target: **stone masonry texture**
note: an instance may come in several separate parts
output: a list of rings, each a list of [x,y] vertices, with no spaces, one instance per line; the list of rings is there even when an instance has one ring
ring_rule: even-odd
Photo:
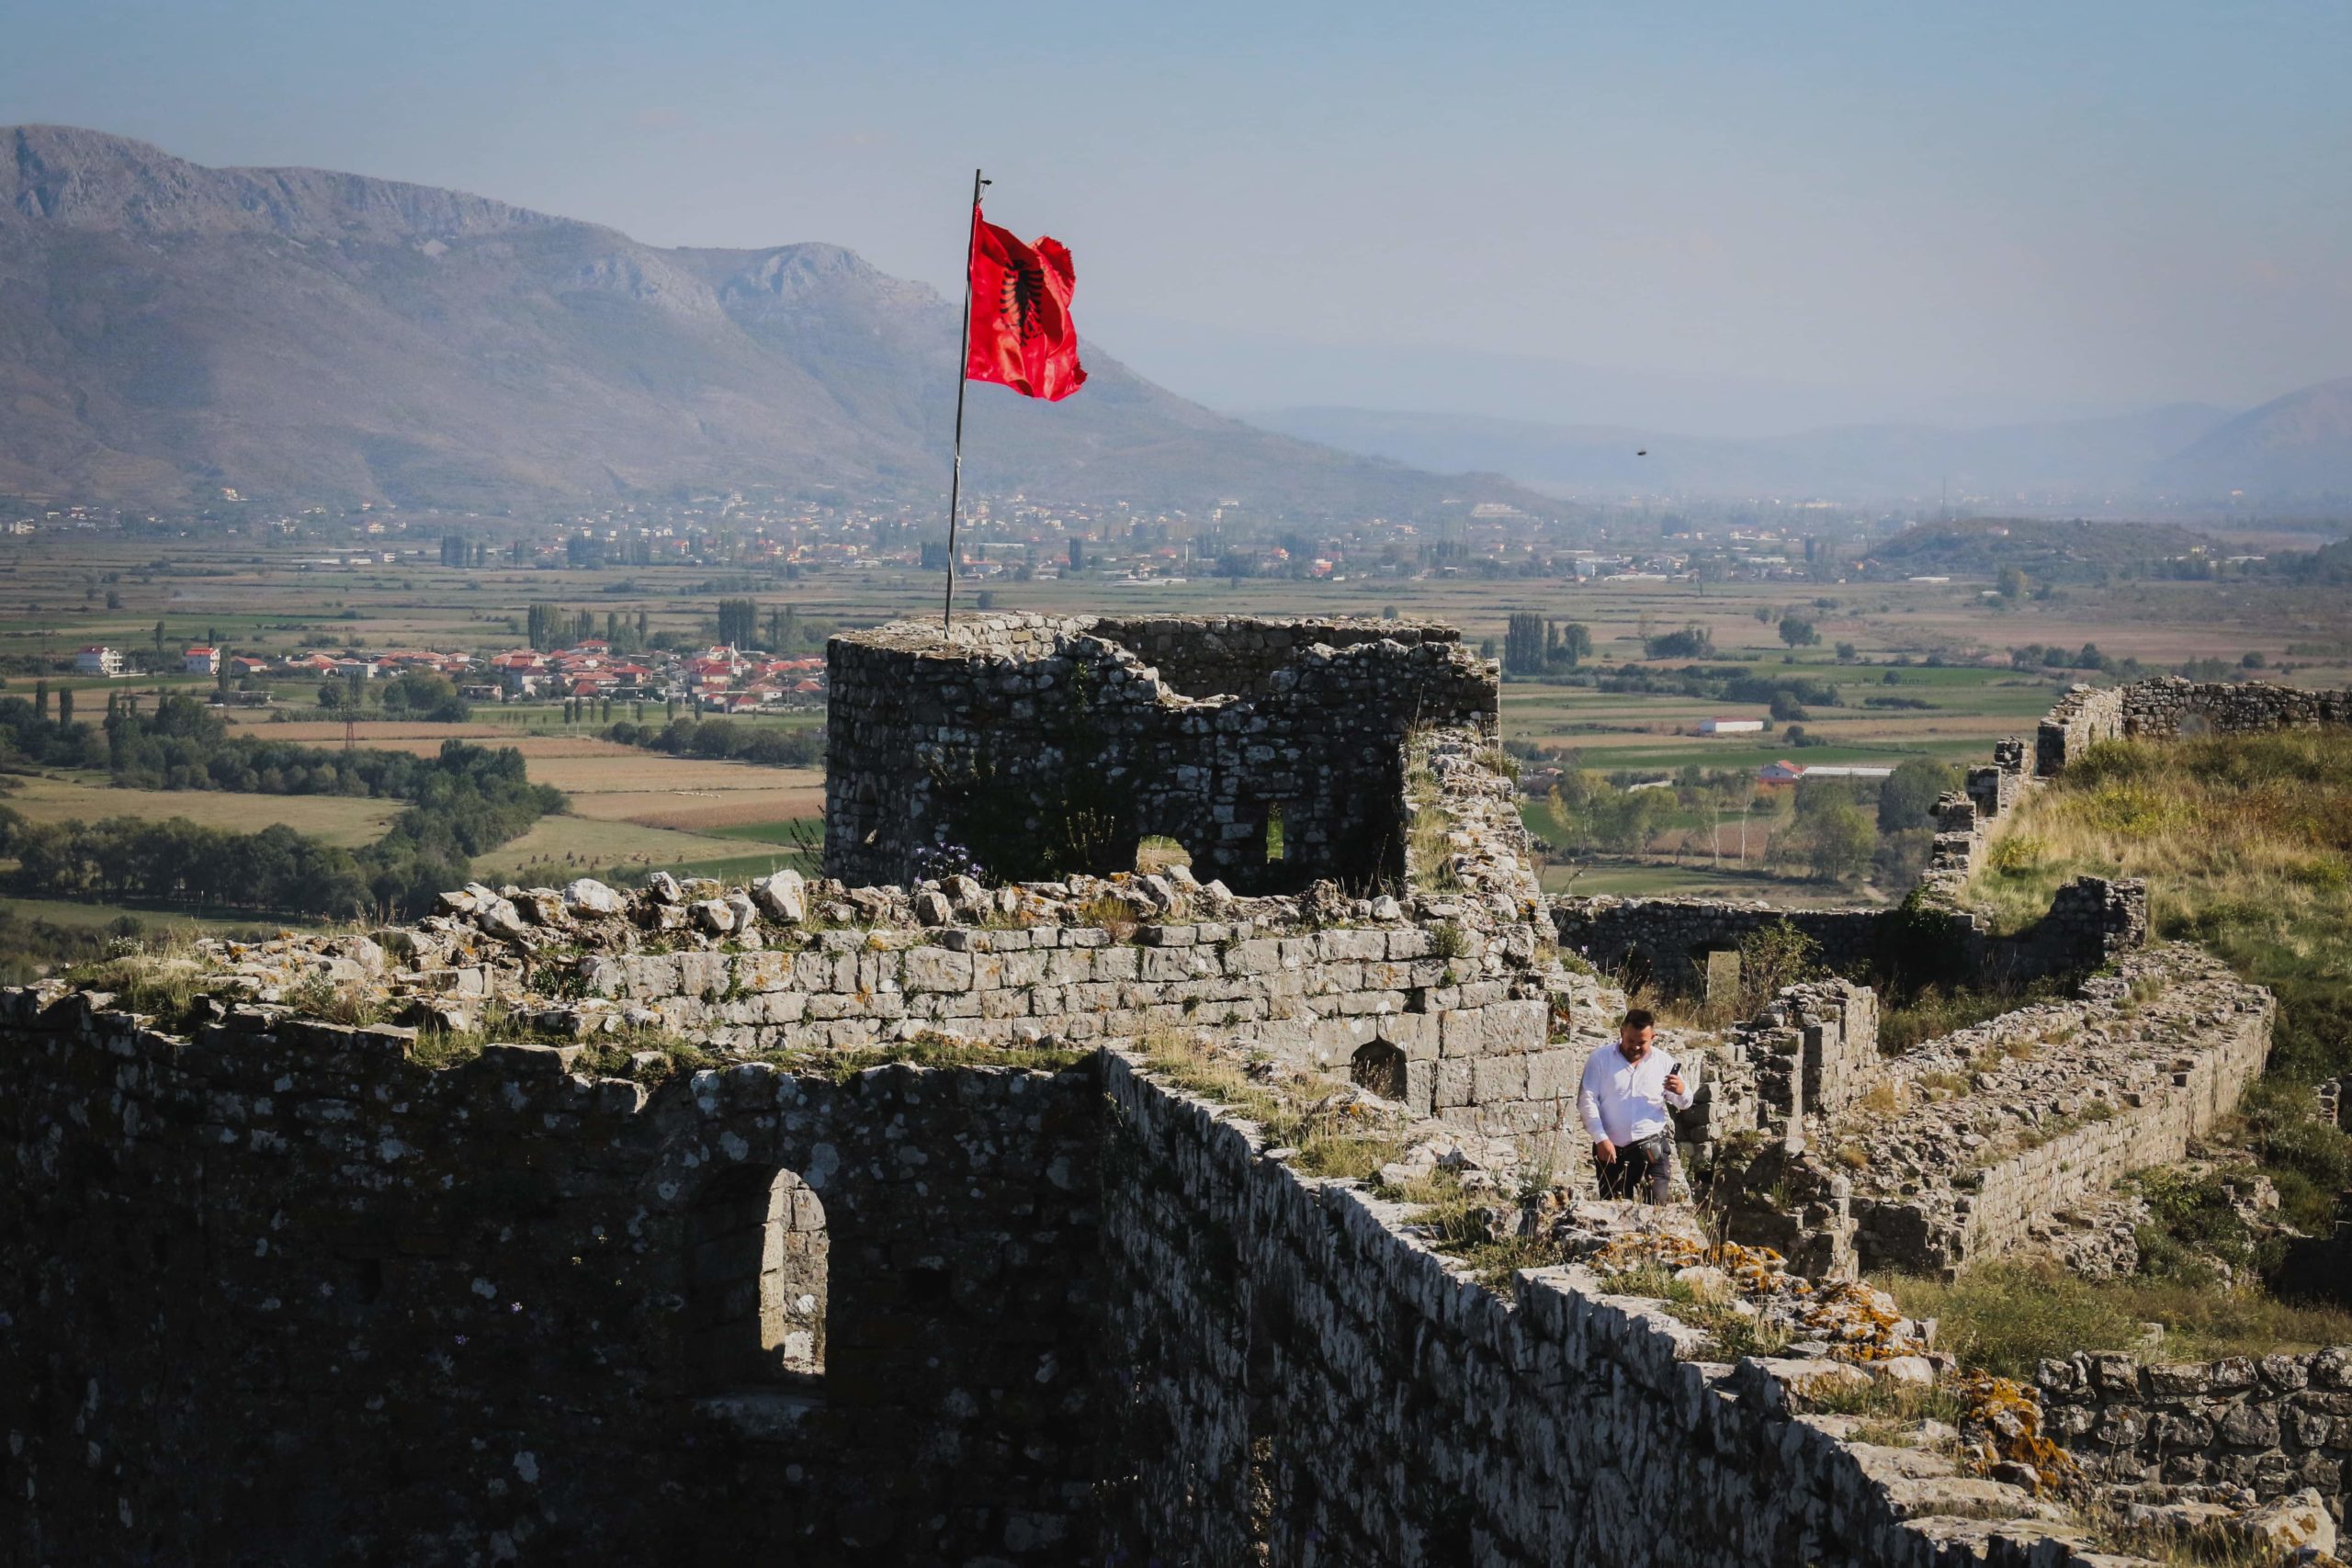
[[[826,870],[847,882],[910,883],[945,845],[973,854],[997,874],[1130,870],[1143,836],[1173,837],[1190,852],[1194,873],[1248,894],[1296,888],[1319,876],[1359,886],[1405,870],[1405,742],[1418,728],[1468,725],[1494,741],[1498,691],[1488,663],[1460,646],[1452,628],[1399,622],[1167,621],[991,615],[960,624],[950,644],[929,624],[903,623],[834,638],[830,648]]]
[[[826,878],[458,889],[415,927],[200,946],[172,973],[189,1001],[167,1021],[58,982],[0,993],[0,1560],[29,1565],[787,1562],[1000,1568],[1563,1564],[2111,1565],[2025,1489],[1792,1412],[1788,1390],[1827,1362],[1712,1361],[1699,1332],[1573,1264],[1482,1286],[1363,1183],[1305,1177],[1246,1120],[1155,1078],[1136,1036],[1217,1038],[1589,1181],[1570,1100],[1584,1057],[1608,1046],[1624,995],[1574,954],[1685,986],[1782,910],[1690,900],[1544,899],[1494,748],[1498,675],[1436,625],[995,616],[835,639]],[[1868,1264],[1944,1269],[2018,1244],[2133,1167],[2176,1157],[2261,1067],[2270,1001],[2192,949],[2148,945],[2144,888],[2086,877],[2018,936],[1999,939],[1961,897],[1991,824],[2091,739],[2344,722],[2342,696],[2165,683],[2068,695],[2028,748],[2012,740],[1946,802],[1922,895],[1904,909],[1788,912],[1844,976],[1789,987],[1721,1039],[1673,1041],[1701,1082],[1683,1135],[1756,1189],[1728,1216],[1823,1277]],[[2342,1350],[2188,1369],[2080,1356],[2042,1369],[2052,1430],[2106,1478],[2344,1494],[2349,1392]],[[1961,978],[2061,977],[2068,991],[1889,1062],[1879,1056],[1872,966],[1931,956]],[[397,1022],[345,1028],[314,1017],[319,985]],[[1193,867],[1133,873],[1144,835],[1179,839]],[[611,1050],[658,1038],[717,1063],[664,1077],[661,1052]],[[453,1032],[492,1041],[464,1060],[435,1054]]]

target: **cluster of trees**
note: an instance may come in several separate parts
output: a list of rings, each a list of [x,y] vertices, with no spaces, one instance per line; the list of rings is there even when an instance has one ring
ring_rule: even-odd
[[[780,767],[820,767],[824,761],[823,732],[813,728],[793,728],[741,724],[724,717],[700,718],[682,716],[659,726],[624,721],[613,724],[605,734],[610,740],[671,754],[749,761]]]
[[[1746,773],[1687,766],[1669,782],[1628,784],[1597,773],[1570,768],[1551,792],[1544,808],[1546,844],[1574,852],[1689,854],[1695,844],[1714,863],[1759,862],[1836,882],[1871,874],[1889,886],[1912,879],[1924,864],[1933,836],[1932,811],[1936,797],[1958,785],[1956,771],[1945,764],[1912,758],[1884,780],[1824,780],[1800,784],[1785,821],[1778,801]]]
[[[21,861],[11,886],[27,896],[113,895],[344,917],[372,909],[420,914],[437,892],[467,881],[470,858],[525,832],[540,816],[564,808],[561,792],[529,782],[521,753],[448,740],[433,758],[382,750],[329,751],[230,733],[224,720],[190,697],[172,694],[150,715],[117,708],[101,726],[47,719],[23,699],[0,699],[0,748],[11,759],[55,766],[104,767],[117,784],[132,787],[384,797],[409,802],[376,843],[356,852],[319,843],[278,824],[254,834],[202,827],[180,818],[158,824],[123,817],[94,823],[28,824],[12,817],[8,854]]]
[[[1645,656],[1652,660],[1684,658],[1698,659],[1712,657],[1715,651],[1711,631],[1694,622],[1680,630],[1644,637]]]
[[[0,807],[0,854],[19,861],[8,885],[19,896],[128,897],[350,919],[370,911],[413,916],[425,911],[437,893],[469,880],[469,858],[521,834],[544,813],[562,808],[561,793],[526,781],[524,759],[513,750],[495,751],[452,740],[411,781],[412,801],[376,843],[356,851],[322,843],[277,823],[250,834],[174,818],[161,822],[123,816],[89,823],[31,824]]]
[[[526,635],[529,647],[535,650],[546,651],[571,646],[596,636],[596,617],[592,610],[569,611],[551,604],[534,602],[526,608]]]
[[[59,717],[49,717],[46,682],[40,683],[34,702],[19,698],[0,698],[0,760],[51,767],[73,768],[105,768],[109,759],[106,739],[96,727],[74,720],[72,691],[58,693]],[[110,694],[109,709],[115,705]]]
[[[408,671],[388,682],[333,679],[322,682],[317,695],[321,707],[336,712],[376,706],[388,717],[453,723],[462,722],[470,716],[470,706],[451,680],[433,671]]]
[[[718,601],[717,610],[717,640],[718,644],[742,649],[755,647],[759,611],[758,602],[750,598],[726,598]]]
[[[354,852],[325,845],[279,823],[252,834],[198,825],[182,817],[158,821],[125,816],[96,821],[29,824],[13,810],[0,807],[0,853],[19,862],[8,880],[11,890],[26,897],[129,898],[343,918],[358,914],[372,905],[368,877]]]
[[[440,545],[440,565],[452,568],[480,568],[488,564],[491,548],[488,545],[462,534],[451,533],[444,536]]]
[[[1501,654],[1506,675],[1534,676],[1573,671],[1592,653],[1593,642],[1589,627],[1583,623],[1551,621],[1531,611],[1510,615]]]
[[[2100,652],[2094,642],[2086,642],[2077,650],[2071,651],[2062,647],[2030,644],[2010,649],[2009,655],[2012,666],[2022,671],[2038,669],[2106,671],[2113,667],[2113,661]]]

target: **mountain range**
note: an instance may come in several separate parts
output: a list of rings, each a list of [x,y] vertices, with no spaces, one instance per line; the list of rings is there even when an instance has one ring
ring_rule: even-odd
[[[917,499],[944,491],[955,402],[956,308],[927,287],[890,277],[839,245],[806,243],[756,250],[662,249],[608,229],[437,188],[304,168],[208,169],[129,139],[65,127],[17,126],[0,135],[0,492],[167,505],[236,491],[279,502],[380,502],[483,511],[571,505],[695,488],[772,487],[784,492]],[[1250,426],[1178,397],[1090,347],[1090,384],[1067,402],[1043,406],[990,385],[972,388],[964,475],[975,491],[1070,502],[1195,508],[1230,502],[1267,515],[1430,515],[1450,502],[1498,502],[1556,511],[1546,499],[1495,477],[1442,477]]]
[[[888,276],[840,245],[804,243],[754,250],[659,248],[603,227],[433,187],[303,168],[209,169],[96,130],[23,125],[0,130],[0,492],[161,506],[216,499],[223,487],[279,503],[379,502],[467,510],[550,509],[718,487],[922,501],[944,491],[955,404],[956,307],[925,286]],[[1951,498],[2025,509],[2090,502],[2343,502],[2352,495],[2352,378],[2319,384],[2245,412],[2189,403],[2112,417],[1956,429],[1919,423],[1847,424],[1773,437],[1691,437],[1641,424],[1570,424],[1316,405],[1222,414],[1170,392],[1090,345],[1088,387],[1067,402],[1042,406],[989,385],[972,388],[964,473],[976,492],[1189,510],[1230,502],[1261,516],[1435,517],[1453,504],[1495,502],[1556,514],[1562,498],[1794,496],[1862,502]]]
[[[1841,425],[1773,438],[1694,438],[1660,431],[1337,407],[1293,407],[1244,412],[1251,422],[1306,439],[1424,467],[1492,470],[1563,497],[1602,498],[1631,493],[1930,500],[1941,492],[2027,504],[2062,504],[2102,498],[2209,502],[2237,496],[2283,502],[2352,499],[2352,378],[2308,387],[2246,412],[2199,404],[2173,405],[2116,417],[1955,429],[1917,424]]]

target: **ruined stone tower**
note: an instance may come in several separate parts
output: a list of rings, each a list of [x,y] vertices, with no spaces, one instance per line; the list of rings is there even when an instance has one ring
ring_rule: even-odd
[[[1245,894],[1293,891],[1320,877],[1358,888],[1404,874],[1406,739],[1417,730],[1467,728],[1493,741],[1498,705],[1495,677],[1447,626],[1404,622],[1077,617],[1001,615],[963,622],[948,641],[929,623],[903,623],[835,638],[831,646],[826,871],[847,883],[907,883],[926,873],[940,851],[968,852],[994,874],[1015,879],[1132,870],[1142,837],[1170,837],[1190,852],[1193,874]]]

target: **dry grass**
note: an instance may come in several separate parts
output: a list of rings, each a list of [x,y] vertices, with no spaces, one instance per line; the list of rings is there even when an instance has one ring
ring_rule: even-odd
[[[2059,884],[2081,874],[2137,876],[2148,882],[2153,923],[2158,935],[2197,941],[2217,953],[2245,978],[2270,987],[2280,1001],[2267,1084],[2300,1086],[2352,1070],[2352,735],[2339,730],[2200,739],[2166,745],[2116,741],[2092,747],[2047,787],[2030,795],[1973,887],[2010,930],[2038,916]],[[2246,1139],[2279,1189],[2290,1219],[2312,1232],[2330,1224],[2336,1194],[2352,1178],[2352,1139],[2315,1120],[2306,1093],[2295,1113],[2274,1115]]]
[[[2075,1521],[2087,1532],[2092,1545],[2103,1551],[2129,1554],[2133,1561],[2149,1562],[2160,1568],[2271,1568],[2280,1561],[2278,1552],[2255,1543],[2248,1536],[2223,1524],[2178,1532],[2133,1526],[2127,1522],[2120,1510],[2102,1500],[2075,1510]]]
[[[763,778],[730,780],[720,785],[681,782],[662,787],[597,791],[565,785],[574,815],[602,820],[626,821],[684,831],[697,831],[823,816],[823,784],[772,783],[778,770],[763,770]]]
[[[707,837],[622,821],[600,821],[571,815],[541,818],[526,834],[473,860],[474,876],[486,881],[532,878],[545,882],[617,868],[623,872],[728,862],[729,876],[740,878],[791,863],[791,853],[784,848],[733,839]]]
[[[1351,1104],[1319,1111],[1313,1107],[1324,1098],[1347,1087],[1335,1079],[1315,1077],[1286,1079],[1277,1087],[1250,1078],[1244,1059],[1231,1052],[1214,1049],[1198,1038],[1177,1031],[1157,1031],[1144,1036],[1137,1043],[1151,1069],[1177,1087],[1231,1108],[1261,1126],[1269,1145],[1295,1147],[1291,1167],[1309,1177],[1367,1180],[1403,1154],[1405,1146],[1388,1118]]]
[[[1179,840],[1163,836],[1146,836],[1138,846],[1136,871],[1143,874],[1159,874],[1175,865],[1191,866],[1192,854]],[[821,792],[819,796],[819,806],[821,809]]]
[[[2323,945],[2310,927],[2343,926],[2352,900],[2352,736],[2326,732],[2219,739],[2176,743],[2111,742],[2094,747],[2049,787],[2030,795],[1973,886],[2013,929],[2039,917],[2057,884],[2085,873],[2147,878],[2159,929],[2193,930],[2219,910],[2223,924],[2261,924],[2284,940],[2303,927],[2303,950],[2316,955]],[[2268,917],[2257,922],[2246,919],[2258,908]]]
[[[2043,1260],[2016,1259],[1978,1265],[1952,1281],[1896,1275],[1872,1281],[1894,1295],[1908,1316],[1939,1319],[1938,1344],[1968,1366],[2012,1377],[2031,1378],[2040,1360],[2087,1349],[2125,1349],[2141,1341],[2150,1322],[2165,1325],[2164,1359],[2187,1360],[2285,1352],[2352,1342],[2352,1313],[2283,1303],[2254,1289],[2234,1290],[2141,1278],[2092,1282]]]

